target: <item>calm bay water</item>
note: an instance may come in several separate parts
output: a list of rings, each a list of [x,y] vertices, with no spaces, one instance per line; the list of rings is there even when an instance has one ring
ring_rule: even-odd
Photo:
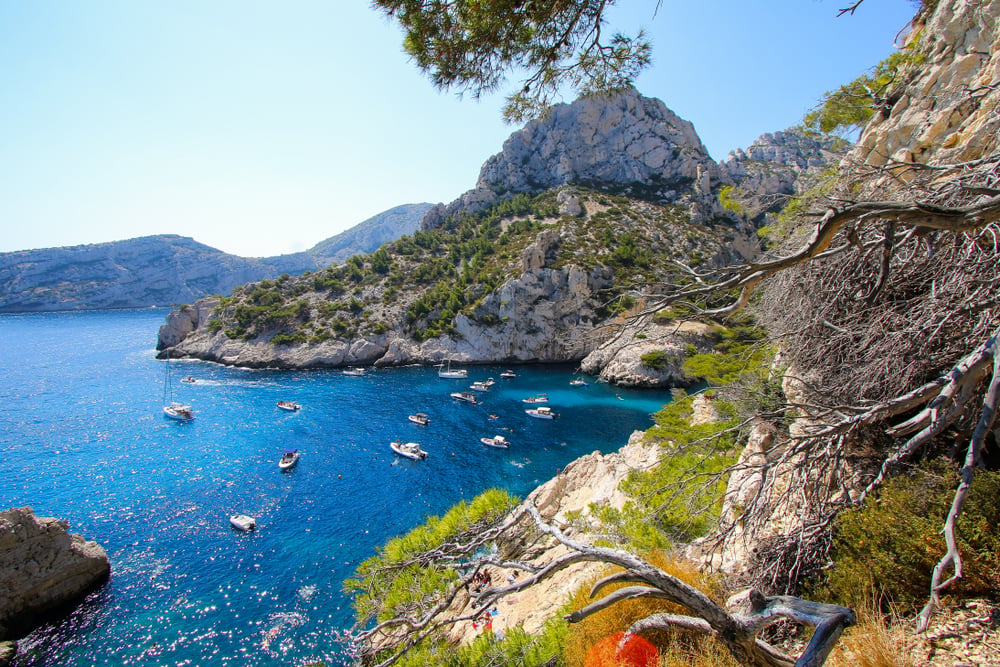
[[[468,380],[439,380],[434,369],[412,368],[378,371],[352,378],[337,371],[250,371],[194,362],[171,362],[174,398],[192,405],[198,416],[192,423],[171,422],[162,415],[165,363],[154,359],[155,334],[165,315],[163,310],[0,316],[0,453],[7,465],[0,488],[0,509],[30,504],[38,515],[64,517],[75,531],[104,545],[112,562],[112,579],[65,621],[43,628],[22,641],[16,667],[106,665],[301,665],[312,661],[345,662],[335,634],[351,625],[351,606],[340,590],[343,581],[379,544],[487,488],[501,486],[522,497],[582,453],[617,450],[634,429],[646,429],[669,394],[623,390],[595,383],[581,389],[568,386],[573,368],[552,366],[518,367],[519,378],[502,380],[499,367],[471,367]],[[546,422],[528,417],[520,398],[546,391],[560,419]],[[477,406],[455,402],[448,394],[491,376],[498,382]],[[420,442],[430,456],[420,463],[400,459],[387,446],[396,437]],[[228,526],[228,516],[238,511],[257,517],[258,531],[241,535]],[[275,462],[290,447],[305,452],[296,469],[281,473]],[[513,443],[508,451],[486,448],[478,438],[500,433]],[[407,413],[428,412],[432,424],[422,427],[407,422]],[[285,413],[274,406],[282,398],[303,404],[301,412]],[[188,374],[198,379],[192,386],[175,381]]]

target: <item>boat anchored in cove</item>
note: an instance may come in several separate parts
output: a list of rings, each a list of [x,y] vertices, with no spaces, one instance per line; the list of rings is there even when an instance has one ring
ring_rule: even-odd
[[[183,422],[187,422],[193,420],[195,415],[191,406],[174,401],[170,373],[170,363],[168,358],[165,363],[164,395],[163,396],[164,405],[162,409],[165,416],[170,419]]]
[[[428,455],[426,451],[422,450],[419,444],[414,442],[403,442],[399,439],[390,443],[390,448],[398,455],[413,460],[420,460],[425,459]]]

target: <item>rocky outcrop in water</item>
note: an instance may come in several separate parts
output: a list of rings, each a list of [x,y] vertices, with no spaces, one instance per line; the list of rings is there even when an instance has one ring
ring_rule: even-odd
[[[589,353],[581,362],[581,370],[586,373],[599,376],[602,381],[622,386],[652,388],[682,387],[692,384],[697,378],[688,377],[680,367],[688,354],[688,345],[693,345],[698,352],[703,353],[711,350],[714,335],[712,327],[701,322],[673,322],[640,324],[621,322],[621,329],[617,334]],[[643,359],[648,355],[656,355],[657,362]]]
[[[23,636],[45,619],[47,615],[79,600],[108,577],[111,565],[104,550],[98,543],[85,541],[81,536],[68,533],[68,523],[57,519],[36,517],[30,507],[23,507],[0,512],[0,639]]]

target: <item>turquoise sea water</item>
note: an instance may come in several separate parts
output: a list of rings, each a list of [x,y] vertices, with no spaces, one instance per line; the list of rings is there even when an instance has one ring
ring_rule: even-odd
[[[363,377],[348,377],[337,371],[249,371],[196,362],[170,362],[174,398],[192,405],[198,416],[192,423],[172,422],[162,414],[165,363],[154,359],[156,333],[165,310],[0,315],[0,451],[6,464],[0,491],[0,508],[30,505],[38,515],[64,517],[75,531],[104,545],[112,561],[112,579],[64,621],[41,628],[23,641],[15,666],[152,665],[300,665],[322,659],[333,665],[345,662],[336,634],[351,624],[351,610],[340,584],[380,543],[494,485],[523,496],[582,453],[618,450],[633,430],[648,428],[668,393],[628,391],[596,383],[580,388],[569,387],[573,368],[562,366],[517,367],[518,379],[502,380],[499,367],[471,367],[468,380],[439,380],[434,369],[414,368],[374,371]],[[560,419],[546,422],[528,417],[520,398],[546,391]],[[491,376],[498,382],[477,406],[455,402],[448,394]],[[396,437],[420,442],[430,455],[420,463],[397,458],[387,446]],[[238,511],[257,517],[258,531],[241,535],[228,526],[228,516]],[[289,447],[305,452],[297,467],[282,474],[276,462]],[[478,438],[500,433],[512,443],[509,451],[486,448]],[[274,404],[284,398],[304,405],[298,413],[281,412]],[[426,428],[407,422],[407,414],[420,411],[432,417]],[[176,381],[188,374],[199,380],[191,386]]]

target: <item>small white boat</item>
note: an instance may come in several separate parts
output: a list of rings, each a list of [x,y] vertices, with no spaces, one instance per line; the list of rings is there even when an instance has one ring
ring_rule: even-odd
[[[191,406],[182,404],[175,402],[171,402],[170,404],[163,407],[163,411],[166,417],[179,421],[189,421],[194,419],[194,413]]]
[[[490,385],[485,382],[476,381],[470,385],[470,389],[474,391],[484,392],[488,392]]]
[[[537,394],[537,395],[530,397],[522,399],[522,403],[531,404],[544,404],[548,402],[547,394]]]
[[[508,379],[517,377],[517,374],[512,370],[508,369],[501,372],[500,377],[503,378]]]
[[[408,416],[409,421],[422,426],[426,426],[431,421],[428,415],[424,413],[417,413]]]
[[[483,444],[492,447],[506,449],[509,447],[509,442],[501,435],[496,435],[491,438],[484,437],[480,439]]]
[[[465,369],[458,369],[452,370],[450,360],[447,366],[446,369],[444,364],[438,365],[438,374],[439,378],[448,379],[465,379],[468,375],[468,371]]]
[[[292,412],[297,411],[301,408],[301,405],[295,402],[286,400],[281,400],[276,404],[279,409]]]
[[[188,384],[195,384],[198,380],[194,377],[189,375],[181,379],[180,382]]]
[[[288,470],[295,466],[302,454],[296,449],[292,450],[289,450],[284,453],[279,461],[278,465],[281,470]]]
[[[553,412],[550,407],[546,406],[524,410],[529,416],[540,419],[553,419],[559,415]]]
[[[453,398],[457,400],[467,402],[473,404],[478,404],[478,402],[475,395],[470,392],[453,392],[449,395]]]
[[[350,367],[342,371],[344,375],[353,376],[361,376],[365,375],[365,369],[358,367]]]
[[[421,460],[427,457],[427,452],[421,449],[420,444],[413,442],[404,442],[397,440],[390,443],[391,449],[398,455],[414,460]]]
[[[248,532],[254,530],[256,527],[256,522],[254,518],[243,514],[237,514],[230,516],[229,520],[232,527],[243,532]]]
[[[581,386],[588,386],[588,384],[582,377],[578,377],[573,379],[569,382],[570,386],[578,387]]]

